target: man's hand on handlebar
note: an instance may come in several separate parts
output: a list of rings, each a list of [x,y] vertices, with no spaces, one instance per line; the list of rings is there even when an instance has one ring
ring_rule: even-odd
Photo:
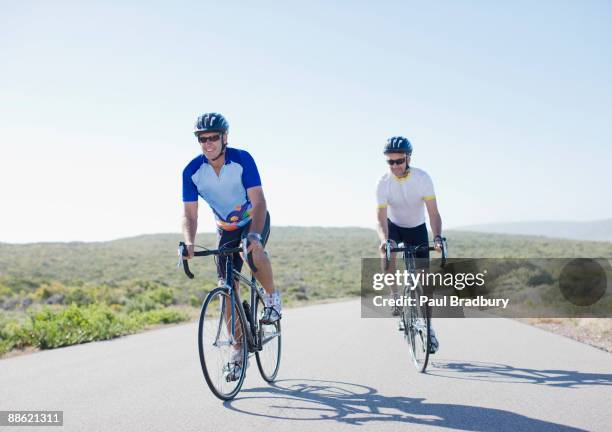
[[[263,251],[263,246],[261,242],[257,239],[252,237],[249,237],[242,240],[243,242],[247,242],[247,252],[252,252]]]
[[[434,247],[437,252],[442,252],[442,248],[443,244],[442,245],[443,239],[440,235],[436,235],[434,239]]]
[[[183,259],[186,260],[192,259],[194,256],[194,245],[192,244],[186,244],[185,247],[187,254],[183,253]]]
[[[385,253],[387,248],[393,248],[397,247],[396,241],[389,239],[388,240],[382,241],[379,248],[381,252]]]

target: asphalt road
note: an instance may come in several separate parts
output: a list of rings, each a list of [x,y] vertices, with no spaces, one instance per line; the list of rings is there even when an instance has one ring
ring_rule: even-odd
[[[434,322],[441,345],[426,375],[417,373],[409,362],[408,348],[397,328],[395,319],[360,319],[359,301],[352,301],[285,310],[283,321],[283,358],[277,383],[269,386],[261,379],[253,360],[242,390],[235,400],[223,404],[210,393],[202,376],[197,354],[196,322],[103,342],[98,342],[0,360],[0,410],[63,410],[64,427],[0,427],[4,430],[99,431],[328,431],[349,430],[388,431],[401,430],[537,431],[612,430],[612,354],[508,319],[440,319]]]

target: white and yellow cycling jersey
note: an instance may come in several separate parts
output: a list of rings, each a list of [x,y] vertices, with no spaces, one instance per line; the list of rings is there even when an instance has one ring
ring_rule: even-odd
[[[390,221],[396,225],[406,228],[410,228],[418,226],[425,223],[425,207],[424,202],[435,199],[433,183],[429,175],[425,171],[411,166],[406,176],[399,178],[389,172],[382,176],[377,187],[377,200],[378,208],[387,208],[387,216]]]

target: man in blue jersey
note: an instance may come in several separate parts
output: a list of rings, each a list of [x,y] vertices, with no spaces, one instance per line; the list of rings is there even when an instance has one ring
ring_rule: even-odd
[[[247,151],[227,146],[229,124],[224,117],[217,113],[207,113],[198,117],[194,131],[203,152],[190,162],[183,171],[183,199],[184,205],[183,232],[189,259],[193,258],[198,216],[198,196],[202,197],[209,205],[215,216],[218,234],[218,247],[235,247],[246,241],[249,253],[256,268],[254,275],[266,292],[264,313],[261,322],[265,324],[272,324],[281,318],[281,301],[279,292],[274,287],[273,275],[270,261],[264,250],[270,231],[270,217],[268,212],[259,174],[254,160]],[[242,368],[241,346],[238,344],[233,347],[232,370],[227,371],[230,379],[241,376],[237,368]],[[220,281],[225,281],[226,257],[219,256],[217,262],[217,270]],[[232,256],[234,268],[240,271],[244,261],[239,253]]]

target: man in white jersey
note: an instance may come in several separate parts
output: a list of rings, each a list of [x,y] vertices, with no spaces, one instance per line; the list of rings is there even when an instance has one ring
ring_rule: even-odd
[[[425,246],[416,253],[416,258],[429,258],[429,244],[427,227],[425,221],[425,207],[428,213],[430,225],[434,236],[434,247],[440,252],[442,245],[442,239],[441,235],[442,221],[437,206],[432,180],[425,171],[410,166],[412,146],[408,139],[400,136],[396,136],[388,139],[384,149],[385,157],[390,169],[379,181],[377,188],[377,211],[378,233],[381,243],[380,247],[381,257],[385,258],[385,249],[388,244],[395,248],[400,241],[406,246]],[[431,353],[438,351],[439,344],[432,326],[431,331]],[[388,272],[394,272],[396,253],[392,253],[392,258]],[[393,316],[397,316],[401,313],[399,307],[394,307]],[[392,287],[392,296],[398,297],[397,287]]]

